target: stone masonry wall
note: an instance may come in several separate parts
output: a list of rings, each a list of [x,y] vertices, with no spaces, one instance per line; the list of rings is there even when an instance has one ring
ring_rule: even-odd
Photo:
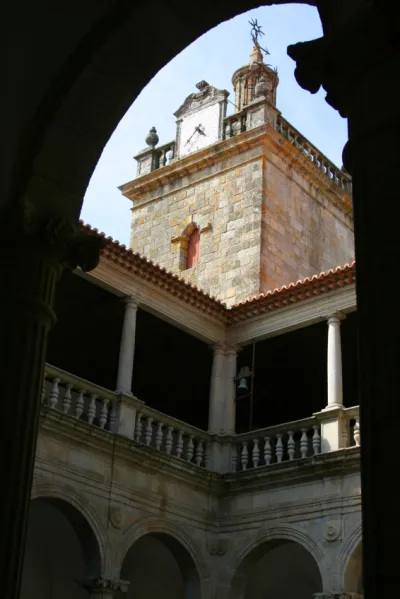
[[[178,181],[175,189],[160,186],[156,193],[144,195],[140,203],[133,206],[132,215],[131,248],[173,272],[180,272],[183,278],[230,305],[259,294],[261,238],[262,166],[260,147],[249,152],[233,157],[214,167],[206,167],[195,175],[189,175]],[[199,263],[191,269],[182,269],[185,259],[185,239],[195,224],[201,230]]]
[[[266,149],[266,155],[263,180],[264,184],[262,214],[261,286],[261,291],[265,292],[345,264],[354,260],[354,237],[352,219],[337,208],[329,197],[332,192],[327,189],[322,192],[312,185],[309,177],[301,174],[276,152]]]
[[[341,202],[343,192],[332,183],[315,168],[315,173],[297,169],[299,151],[293,145],[283,149],[272,145],[268,136],[264,135],[259,141],[240,153],[215,160],[199,162],[198,171],[185,174],[180,170],[180,160],[176,162],[177,176],[170,176],[150,191],[141,190],[136,196],[132,211],[131,248],[169,270],[179,274],[186,280],[231,306],[252,297],[354,260],[354,235],[351,215],[336,207],[335,202]],[[200,230],[200,255],[198,265],[186,270],[187,238],[196,225]]]

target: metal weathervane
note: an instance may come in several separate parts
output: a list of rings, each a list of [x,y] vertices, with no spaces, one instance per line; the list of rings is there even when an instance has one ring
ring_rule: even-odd
[[[270,54],[267,48],[262,47],[259,42],[259,38],[260,38],[265,35],[263,31],[262,32],[262,28],[258,23],[257,19],[253,19],[248,22],[251,26],[251,36],[254,46],[255,46],[261,50],[265,55],[269,55]]]

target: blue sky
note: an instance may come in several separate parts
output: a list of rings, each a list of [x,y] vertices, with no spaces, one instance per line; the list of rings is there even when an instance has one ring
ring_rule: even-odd
[[[313,39],[323,34],[317,11],[314,7],[291,5],[259,8],[227,21],[200,37],[177,56],[150,81],[119,123],[105,148],[93,174],[85,195],[81,218],[86,222],[127,245],[129,241],[131,202],[123,197],[117,187],[135,177],[136,163],[132,157],[147,145],[144,140],[151,126],[156,126],[160,139],[160,144],[168,142],[175,138],[175,119],[173,114],[189,94],[197,91],[195,87],[197,82],[204,79],[215,87],[231,91],[230,100],[234,100],[231,82],[231,76],[236,69],[248,63],[252,46],[248,21],[252,18],[257,18],[265,33],[262,43],[270,52],[265,61],[278,69],[280,81],[277,94],[277,105],[284,117],[298,129],[329,158],[340,167],[342,163],[341,153],[347,138],[347,123],[325,102],[323,89],[314,96],[299,87],[294,78],[294,62],[287,56],[286,47],[292,43]],[[132,78],[136,75],[132,64]],[[233,109],[231,104],[228,113]]]

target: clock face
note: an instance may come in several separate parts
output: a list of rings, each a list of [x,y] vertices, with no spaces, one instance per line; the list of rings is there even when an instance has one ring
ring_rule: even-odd
[[[180,132],[179,155],[181,157],[190,153],[198,151],[218,141],[219,137],[220,109],[219,104],[215,103],[186,116],[182,119]]]

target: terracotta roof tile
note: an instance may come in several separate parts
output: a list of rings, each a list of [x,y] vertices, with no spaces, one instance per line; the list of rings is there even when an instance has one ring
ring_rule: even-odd
[[[81,221],[82,228],[89,234],[101,236],[105,239],[107,243],[101,254],[108,260],[120,265],[141,278],[149,281],[189,304],[196,307],[203,312],[220,318],[228,324],[233,324],[264,313],[288,306],[301,301],[354,283],[356,277],[355,262],[327,271],[268,292],[248,299],[227,309],[224,303],[208,294],[195,285],[190,284],[177,275],[160,266],[110,237]]]

